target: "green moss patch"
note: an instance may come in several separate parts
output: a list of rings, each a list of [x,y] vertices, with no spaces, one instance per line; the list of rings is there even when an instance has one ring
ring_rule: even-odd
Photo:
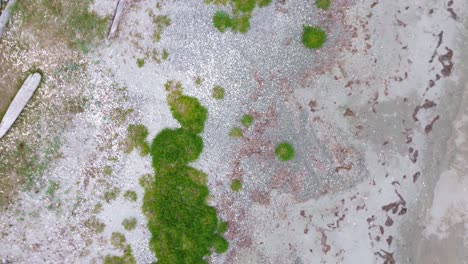
[[[275,150],[275,153],[278,158],[283,161],[288,161],[292,159],[294,157],[295,153],[294,149],[291,144],[287,143],[288,142],[283,142],[278,145]]]
[[[254,120],[252,116],[247,114],[242,116],[241,121],[242,125],[246,127],[250,127],[253,123]]]
[[[214,99],[220,100],[224,99],[225,93],[225,89],[220,86],[216,86],[214,87],[213,88],[212,95]]]
[[[315,4],[317,8],[325,10],[328,10],[329,9],[331,4],[331,0],[316,0]]]
[[[202,132],[207,115],[207,111],[195,98],[182,95],[182,85],[169,82],[165,87],[169,91],[168,100],[173,116],[183,127],[179,129],[163,129],[155,138],[151,146],[151,154],[157,178],[142,180],[142,184],[145,188],[145,194],[143,200],[143,211],[148,219],[148,227],[152,235],[150,241],[150,249],[155,252],[159,263],[207,263],[204,258],[210,255],[213,250],[218,253],[226,252],[229,243],[223,238],[223,229],[219,227],[220,222],[217,216],[215,208],[209,206],[206,202],[209,192],[206,182],[206,174],[189,166],[190,162],[196,160],[202,151],[203,141],[198,134]]]
[[[236,179],[237,180],[234,180],[232,181],[230,186],[232,191],[237,192],[241,190],[242,189],[242,185],[241,181]]]
[[[326,41],[327,39],[326,33],[321,29],[317,27],[308,26],[304,26],[303,29],[302,41],[305,47],[311,49],[317,49],[321,48]]]
[[[153,167],[158,170],[167,166],[176,167],[197,160],[202,151],[203,147],[203,141],[201,137],[196,134],[181,128],[182,129],[165,129],[158,134],[151,145],[151,155],[153,159]]]

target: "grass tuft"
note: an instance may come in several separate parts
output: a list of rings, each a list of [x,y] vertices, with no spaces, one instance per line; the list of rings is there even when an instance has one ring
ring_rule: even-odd
[[[241,190],[242,188],[242,184],[240,180],[236,179],[231,182],[231,186],[230,186],[232,191],[237,192]]]
[[[225,12],[220,10],[215,13],[213,17],[213,23],[214,27],[220,31],[220,32],[224,32],[231,27],[231,23],[232,23],[231,19],[228,13]]]
[[[331,0],[316,0],[315,4],[317,8],[325,10],[328,10],[329,9],[331,4]]]
[[[243,115],[243,116],[241,120],[241,123],[246,127],[250,127],[253,123],[254,120],[252,116],[247,114]]]
[[[326,33],[321,29],[317,27],[308,26],[304,26],[303,29],[302,41],[305,47],[311,49],[317,49],[321,48],[326,41],[327,39]]]
[[[104,264],[136,264],[135,258],[134,258],[132,250],[130,246],[128,245],[127,244],[124,250],[124,255],[120,257],[118,256],[113,256],[107,255],[104,259]]]
[[[145,62],[146,61],[142,58],[138,58],[137,61],[137,65],[140,69],[141,68],[144,66]]]
[[[242,129],[237,127],[233,128],[232,128],[229,133],[229,136],[235,139],[241,138],[243,135]]]
[[[220,100],[224,99],[225,93],[225,89],[220,86],[214,86],[213,91],[212,89],[212,94],[213,98],[217,100]]]
[[[131,152],[136,148],[139,148],[141,157],[142,156],[144,156],[148,155],[150,150],[149,145],[146,140],[147,137],[149,132],[147,128],[143,125],[139,124],[135,125],[136,124],[132,124],[128,126],[127,130],[126,149],[125,151],[127,154]]]
[[[282,161],[288,161],[292,159],[294,157],[295,153],[294,149],[291,144],[287,143],[288,142],[285,142],[281,143],[276,147],[275,152],[276,156]]]
[[[123,226],[125,230],[129,231],[135,229],[137,223],[137,219],[133,217],[131,218],[127,218],[123,220],[122,225]]]
[[[137,195],[135,191],[127,190],[123,195],[123,197],[127,200],[131,202],[136,202],[137,200]]]

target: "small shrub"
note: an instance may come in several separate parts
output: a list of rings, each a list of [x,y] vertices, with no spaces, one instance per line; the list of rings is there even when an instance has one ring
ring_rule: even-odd
[[[230,185],[232,191],[237,192],[241,190],[242,189],[242,185],[241,181],[236,179],[237,180],[233,180],[231,183],[231,187]]]
[[[323,9],[324,10],[328,10],[331,4],[331,0],[316,0],[315,4],[317,8]]]
[[[224,12],[226,11],[217,11],[213,17],[213,21],[214,27],[220,31],[220,32],[224,32],[229,28],[231,27],[231,23],[232,23],[231,19],[228,13]]]
[[[220,86],[215,86],[213,89],[212,94],[213,98],[217,100],[219,100],[224,99],[225,93],[225,89]]]
[[[246,127],[250,127],[252,124],[254,120],[252,116],[247,114],[245,116],[244,114],[241,120],[241,123]]]
[[[325,32],[319,28],[318,27],[304,26],[303,29],[302,41],[305,47],[311,49],[317,49],[321,48],[326,41],[327,37]]]
[[[242,137],[243,135],[242,129],[241,129],[237,127],[233,128],[232,128],[229,133],[229,136],[236,139]]]
[[[140,58],[138,59],[137,60],[137,65],[140,69],[141,68],[144,66],[145,62],[145,60],[141,58]]]
[[[113,246],[120,249],[124,249],[125,247],[126,238],[125,237],[122,233],[117,232],[113,232],[111,236],[110,243],[111,241],[112,246]]]
[[[137,219],[133,217],[131,218],[127,218],[123,220],[122,225],[125,229],[125,230],[129,231],[135,229],[137,223]]]
[[[127,200],[131,202],[136,202],[137,200],[137,195],[135,191],[127,190],[123,195],[123,197]]]
[[[295,153],[294,148],[289,143],[285,142],[283,142],[278,145],[275,150],[275,153],[278,158],[283,161],[287,161],[291,160],[294,157]]]

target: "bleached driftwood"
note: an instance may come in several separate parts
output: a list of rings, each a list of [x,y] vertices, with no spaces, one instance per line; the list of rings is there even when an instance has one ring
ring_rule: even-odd
[[[116,6],[114,15],[111,26],[109,32],[108,37],[106,38],[110,39],[114,38],[116,36],[119,24],[122,17],[124,8],[126,3],[126,0],[118,0],[117,6]]]
[[[12,10],[17,1],[18,0],[10,0],[7,5],[5,9],[2,13],[0,17],[0,39],[12,14]]]
[[[14,99],[10,105],[1,122],[0,123],[0,139],[7,133],[14,123],[28,102],[39,85],[42,77],[38,72],[33,74],[29,75],[16,95]]]

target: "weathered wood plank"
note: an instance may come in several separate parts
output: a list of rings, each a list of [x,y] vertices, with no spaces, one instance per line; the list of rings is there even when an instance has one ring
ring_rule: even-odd
[[[124,8],[126,3],[126,0],[119,0],[116,7],[110,30],[107,38],[110,39],[114,38],[116,36],[118,29],[119,24],[122,17]]]
[[[5,9],[2,13],[0,17],[0,38],[1,38],[10,18],[12,14],[12,10],[17,1],[18,0],[10,0],[7,5]]]
[[[14,99],[10,105],[2,120],[0,124],[0,138],[2,138],[9,130],[17,119],[39,85],[42,77],[38,72],[33,74],[29,75],[16,95]]]

